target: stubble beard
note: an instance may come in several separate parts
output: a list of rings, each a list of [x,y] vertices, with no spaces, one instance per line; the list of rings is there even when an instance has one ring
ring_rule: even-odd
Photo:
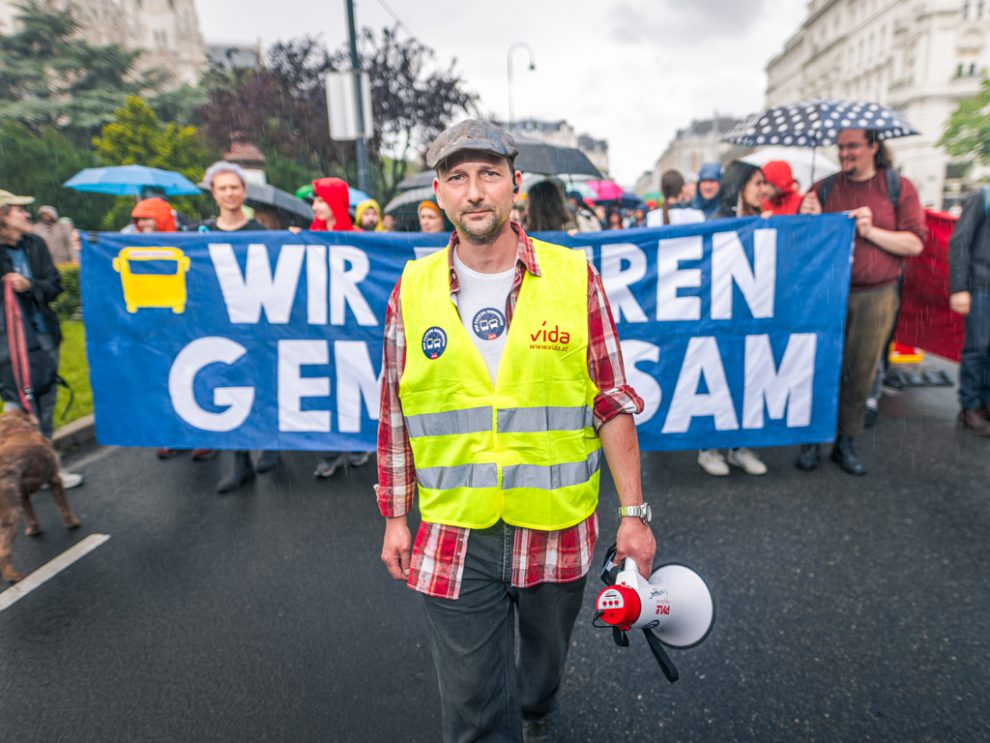
[[[476,222],[472,224],[465,221],[462,215],[458,222],[457,226],[459,230],[472,244],[481,245],[485,245],[492,244],[501,232],[509,218],[499,220],[498,215],[493,211],[485,221],[480,224]]]

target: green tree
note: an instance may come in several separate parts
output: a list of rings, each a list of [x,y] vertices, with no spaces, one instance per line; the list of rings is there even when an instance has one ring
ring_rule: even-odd
[[[990,80],[984,80],[978,94],[974,97],[962,100],[949,119],[939,143],[950,154],[957,157],[973,157],[980,162],[990,162]]]
[[[32,129],[17,121],[0,122],[0,188],[16,193],[34,196],[37,204],[50,204],[55,206],[61,214],[71,217],[81,229],[97,229],[101,224],[109,203],[105,196],[81,193],[62,187],[63,183],[82,168],[96,165],[91,152],[86,148],[81,148],[62,131],[48,124]]]
[[[280,174],[293,172],[284,165],[287,160],[299,164],[298,172],[341,176],[353,184],[356,180],[355,143],[330,141],[324,78],[327,72],[351,68],[346,45],[331,54],[317,39],[305,38],[274,44],[267,54],[266,64],[258,69],[229,73],[215,70],[209,78],[209,102],[199,110],[203,133],[214,147],[225,149],[239,136],[251,141],[280,166]],[[421,149],[461,111],[473,110],[478,97],[466,89],[452,62],[446,68],[436,66],[434,51],[414,39],[399,39],[394,29],[384,29],[379,35],[365,28],[360,36],[359,53],[361,67],[370,74],[374,129],[369,145],[374,193],[384,205],[393,195],[399,182],[414,166],[412,154]]]
[[[83,135],[83,140],[111,118],[125,96],[153,86],[156,80],[146,75],[135,75],[133,68],[138,54],[114,45],[93,45],[75,36],[80,26],[70,9],[60,10],[38,0],[25,0],[19,4],[19,25],[14,33],[0,37],[0,121],[17,120],[37,130],[44,125],[52,125]]]
[[[99,163],[106,165],[120,165],[139,164],[178,172],[196,183],[202,178],[205,164],[209,161],[209,152],[194,126],[161,122],[152,108],[141,97],[131,96],[114,113],[113,121],[104,125],[99,136],[92,138],[93,152]],[[196,219],[209,212],[209,203],[202,197],[179,197],[170,200],[177,209]],[[103,221],[104,227],[111,229],[128,220],[133,199],[120,199]]]

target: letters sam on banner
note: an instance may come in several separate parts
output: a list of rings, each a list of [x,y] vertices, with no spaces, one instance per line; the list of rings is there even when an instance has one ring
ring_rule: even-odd
[[[99,442],[116,445],[288,450],[374,450],[376,442],[383,329],[388,297],[407,260],[444,246],[447,235],[310,232],[213,233],[141,234],[100,233],[83,243],[83,311]],[[645,400],[646,408],[637,418],[641,447],[650,450],[779,445],[830,440],[834,434],[854,222],[842,214],[732,220],[615,232],[539,235],[544,239],[584,250],[602,275],[620,335],[628,381]],[[567,328],[546,328],[546,353],[554,352],[554,335]],[[407,353],[421,353],[422,339],[408,339]],[[531,332],[513,325],[509,332]]]

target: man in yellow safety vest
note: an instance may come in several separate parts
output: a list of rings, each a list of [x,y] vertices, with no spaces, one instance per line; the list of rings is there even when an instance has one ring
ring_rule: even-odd
[[[513,164],[518,151],[512,136],[492,123],[468,119],[442,132],[426,153],[438,202],[456,229],[446,249],[408,263],[391,296],[386,319],[379,439],[378,505],[386,521],[382,558],[392,576],[424,594],[429,640],[439,679],[444,740],[550,740],[550,714],[562,676],[566,652],[595,547],[601,454],[603,450],[617,488],[621,515],[616,541],[619,560],[630,555],[648,576],[656,546],[642,494],[638,443],[632,414],[643,410],[643,401],[626,383],[618,338],[601,280],[582,252],[531,239],[509,217],[522,177]],[[414,543],[406,519],[418,491],[422,521]],[[517,664],[513,636],[518,616],[520,657]]]

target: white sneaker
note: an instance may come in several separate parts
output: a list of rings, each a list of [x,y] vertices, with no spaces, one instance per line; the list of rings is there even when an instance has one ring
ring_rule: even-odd
[[[712,476],[725,476],[729,475],[729,467],[719,450],[715,449],[705,449],[698,452],[698,463],[705,472]]]
[[[83,476],[76,473],[72,473],[60,470],[59,474],[62,481],[63,489],[71,489],[79,486],[83,484]]]
[[[318,479],[326,479],[334,476],[338,470],[347,466],[348,462],[348,453],[342,451],[341,453],[333,454],[326,456],[320,461],[314,473],[314,477]]]
[[[767,473],[767,467],[752,450],[744,447],[736,449],[730,449],[727,458],[728,464],[741,468],[748,474],[753,475],[763,475]]]
[[[354,467],[359,467],[363,466],[369,462],[371,457],[371,452],[353,452],[348,454],[348,464]]]

